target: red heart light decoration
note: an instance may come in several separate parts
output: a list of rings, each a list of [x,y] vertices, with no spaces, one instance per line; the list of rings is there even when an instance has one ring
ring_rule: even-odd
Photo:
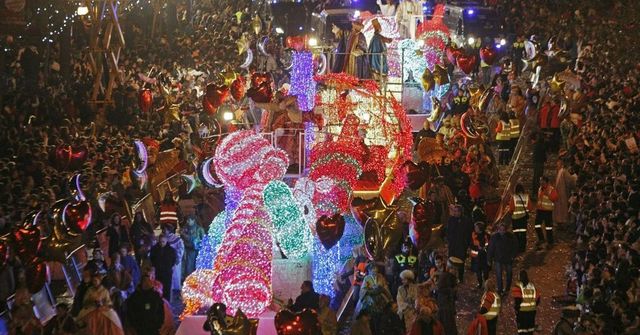
[[[151,90],[147,89],[144,89],[139,92],[138,101],[139,107],[142,112],[147,113],[151,109],[153,102],[153,95]]]
[[[224,85],[218,85],[214,83],[209,83],[206,87],[206,92],[203,98],[203,106],[206,112],[210,114],[215,114],[218,107],[228,98],[230,91],[229,87]]]
[[[474,68],[476,64],[476,56],[474,55],[470,55],[462,54],[457,57],[457,64],[460,69],[467,75],[473,72]]]
[[[38,293],[44,286],[47,281],[48,273],[48,269],[46,264],[44,261],[37,259],[34,263],[27,266],[25,272],[26,278],[28,278],[27,283],[27,287],[30,293],[33,294]]]
[[[286,46],[295,50],[299,52],[305,49],[305,38],[302,36],[288,36],[286,39]]]
[[[68,204],[65,206],[63,214],[62,221],[66,228],[68,234],[72,236],[78,236],[82,234],[87,228],[91,222],[92,216],[92,209],[90,203],[87,201],[81,201]]]
[[[241,100],[244,97],[246,88],[245,85],[245,81],[243,77],[239,77],[233,81],[230,88],[231,96],[237,101]]]
[[[324,247],[328,250],[335,246],[342,236],[344,232],[345,224],[345,219],[339,214],[335,214],[330,217],[324,215],[319,218],[316,223],[316,229],[317,235],[320,241]]]
[[[495,50],[486,46],[481,48],[479,52],[480,58],[482,61],[488,65],[493,65],[496,59],[497,55]]]
[[[447,59],[451,64],[456,65],[458,56],[462,55],[465,51],[461,48],[447,47],[446,50],[446,55]]]

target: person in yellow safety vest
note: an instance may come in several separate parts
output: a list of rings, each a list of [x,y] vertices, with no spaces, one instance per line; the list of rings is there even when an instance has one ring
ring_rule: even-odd
[[[545,239],[542,229],[542,225],[545,226],[547,242],[551,245],[554,242],[553,237],[553,224],[552,215],[555,204],[558,198],[558,194],[554,187],[549,183],[549,179],[545,176],[540,178],[540,187],[538,193],[537,209],[536,213],[535,226],[536,232],[538,239],[538,244],[544,243]]]
[[[173,226],[174,228],[178,228],[179,216],[179,208],[177,203],[173,200],[170,192],[168,192],[159,207],[159,222],[162,227],[169,225]]]
[[[521,253],[526,251],[526,240],[528,221],[532,210],[533,212],[533,206],[528,194],[526,194],[524,188],[520,183],[515,186],[514,194],[511,196],[509,207],[511,214],[513,232],[517,238],[518,244],[518,251]]]
[[[480,309],[479,313],[483,315],[487,322],[487,335],[496,335],[497,323],[498,315],[500,314],[501,306],[501,301],[500,297],[496,292],[496,286],[495,279],[491,278],[486,280],[484,284],[485,291],[481,299]]]
[[[498,143],[499,159],[499,165],[508,165],[510,158],[510,144],[511,134],[509,118],[508,114],[505,112],[501,112],[500,119],[495,130],[496,134],[495,138]]]
[[[514,111],[513,110],[509,112],[510,134],[510,151],[511,155],[513,155],[519,139],[521,131],[520,130],[520,123],[518,117],[516,116]]]
[[[482,288],[483,283],[489,277],[489,268],[488,264],[487,253],[490,237],[486,232],[484,223],[479,221],[474,223],[474,231],[472,232],[472,236],[470,249],[471,261],[471,268],[474,273],[475,271],[478,282],[478,289]]]
[[[514,306],[516,314],[517,331],[518,335],[533,335],[536,328],[535,321],[537,305],[540,303],[540,297],[539,293],[533,284],[529,280],[527,272],[523,270],[519,274],[519,281],[512,289],[512,295],[514,299]]]

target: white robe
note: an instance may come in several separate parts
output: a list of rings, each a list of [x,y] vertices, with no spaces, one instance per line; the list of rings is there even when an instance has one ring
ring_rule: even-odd
[[[416,33],[415,32],[415,22],[416,16],[423,16],[422,5],[420,1],[408,0],[403,0],[398,6],[396,12],[396,20],[399,26],[401,37],[406,38],[413,38],[412,34]]]

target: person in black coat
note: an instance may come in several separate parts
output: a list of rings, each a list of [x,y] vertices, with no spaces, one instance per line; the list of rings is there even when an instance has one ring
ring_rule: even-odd
[[[318,312],[319,304],[319,294],[314,291],[313,285],[311,281],[304,281],[301,286],[301,293],[296,299],[294,304],[290,298],[289,305],[291,310],[295,312],[300,312],[304,309],[312,309]]]
[[[511,287],[512,279],[512,269],[513,261],[517,254],[517,241],[514,234],[507,231],[504,222],[500,222],[497,228],[497,232],[492,235],[489,243],[488,258],[490,265],[493,261],[495,268],[496,274],[497,288],[500,295],[502,294]],[[503,286],[503,272],[506,272],[506,286]]]
[[[379,335],[401,335],[405,334],[405,326],[403,321],[402,321],[397,313],[397,305],[394,301],[387,303],[378,321],[377,329]]]
[[[157,335],[164,322],[164,302],[162,298],[154,288],[153,282],[148,274],[144,274],[141,283],[133,294],[126,300],[127,314],[127,319],[130,326],[139,334]]]
[[[77,316],[82,308],[84,297],[87,290],[91,285],[91,280],[93,269],[89,267],[85,266],[82,272],[82,280],[80,284],[76,287],[76,291],[74,297],[72,307],[70,312],[73,317]]]
[[[167,301],[171,301],[171,294],[173,266],[177,264],[177,256],[176,252],[168,243],[167,236],[163,235],[160,235],[159,242],[151,248],[150,255],[150,260],[156,271],[156,277],[163,285],[163,296]]]
[[[462,206],[458,205],[455,205],[452,212],[452,215],[449,219],[447,227],[447,231],[448,253],[449,257],[456,257],[463,261],[463,266],[459,267],[458,272],[459,280],[463,282],[464,269],[464,265],[467,255],[467,249],[469,248],[471,241],[471,235],[474,228],[470,219],[462,215]]]

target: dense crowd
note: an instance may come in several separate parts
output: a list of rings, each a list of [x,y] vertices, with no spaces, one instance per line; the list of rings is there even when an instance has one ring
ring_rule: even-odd
[[[224,70],[227,64],[238,65],[238,45],[225,42],[250,38],[252,17],[241,3],[226,1],[222,11],[196,7],[187,29],[170,30],[177,22],[167,20],[154,39],[149,39],[150,29],[132,15],[126,38],[129,43],[120,60],[126,80],[114,90],[114,105],[92,109],[88,102],[93,79],[87,60],[73,51],[69,73],[60,70],[62,44],[52,43],[45,59],[42,45],[4,35],[0,90],[0,141],[0,188],[8,191],[0,195],[0,230],[4,236],[32,210],[49,212],[54,201],[66,197],[68,177],[77,172],[83,173],[83,189],[96,209],[98,194],[113,190],[119,199],[135,200],[141,195],[138,187],[125,178],[135,154],[131,138],[154,138],[161,150],[177,148],[186,162],[202,143],[197,131],[207,120],[198,97],[213,75]],[[640,261],[640,194],[637,121],[639,64],[637,59],[636,2],[550,1],[505,1],[498,5],[505,14],[504,28],[514,37],[526,36],[566,51],[576,65],[574,72],[581,78],[580,99],[569,109],[582,118],[575,123],[560,112],[560,97],[544,96],[534,137],[534,163],[543,167],[549,148],[559,152],[558,176],[541,185],[553,184],[565,202],[566,214],[549,219],[562,227],[576,225],[577,248],[568,271],[567,293],[580,308],[579,322],[565,315],[556,328],[557,334],[632,334],[640,332],[640,285],[637,267]],[[509,161],[495,158],[489,147],[480,142],[467,147],[459,140],[459,114],[467,110],[470,93],[466,85],[456,86],[447,98],[453,113],[436,133],[428,122],[416,139],[432,138],[434,144],[449,148],[452,162],[442,178],[436,178],[425,188],[427,199],[436,207],[436,223],[443,225],[447,248],[434,250],[418,249],[410,240],[406,214],[398,214],[405,231],[397,252],[379,264],[367,261],[363,248],[355,249],[353,258],[336,278],[336,299],[316,295],[310,282],[303,283],[301,296],[289,306],[294,310],[317,308],[324,334],[336,334],[336,311],[352,286],[354,298],[352,334],[456,334],[456,292],[468,255],[479,286],[485,290],[479,309],[495,332],[497,313],[493,304],[511,290],[512,263],[518,253],[525,250],[520,235],[514,236],[503,222],[495,226],[490,236],[482,200],[497,184],[495,165]],[[71,306],[59,303],[56,316],[44,330],[49,334],[76,332],[76,327],[108,327],[113,334],[122,333],[122,320],[139,333],[172,333],[173,317],[170,304],[183,279],[195,267],[195,256],[207,222],[198,222],[195,217],[180,217],[165,226],[159,237],[139,212],[130,224],[121,215],[95,211],[90,235],[104,228],[108,239],[107,257],[96,247]],[[11,312],[14,333],[32,334],[41,328],[32,311],[26,275],[19,255],[13,254],[0,274],[0,299],[4,310],[6,298],[16,292]],[[525,118],[525,105],[532,104],[506,73],[493,80],[501,102],[501,119]],[[138,105],[138,90],[154,85],[166,93],[155,101],[160,113],[143,114]],[[260,61],[276,77],[285,75],[275,50],[273,55]],[[181,115],[171,120],[166,102],[179,103]],[[57,152],[70,147],[79,156],[66,162]],[[536,198],[543,169],[534,174],[532,198]],[[518,274],[519,287],[529,287],[527,272]],[[317,10],[340,4],[336,1],[317,1]],[[518,306],[524,310],[522,293],[513,292]],[[77,46],[87,45],[81,34],[71,42]],[[553,242],[548,229],[537,237]],[[489,275],[489,263],[495,266],[496,279]],[[127,323],[133,314],[140,323]],[[515,193],[524,194],[522,186]]]

